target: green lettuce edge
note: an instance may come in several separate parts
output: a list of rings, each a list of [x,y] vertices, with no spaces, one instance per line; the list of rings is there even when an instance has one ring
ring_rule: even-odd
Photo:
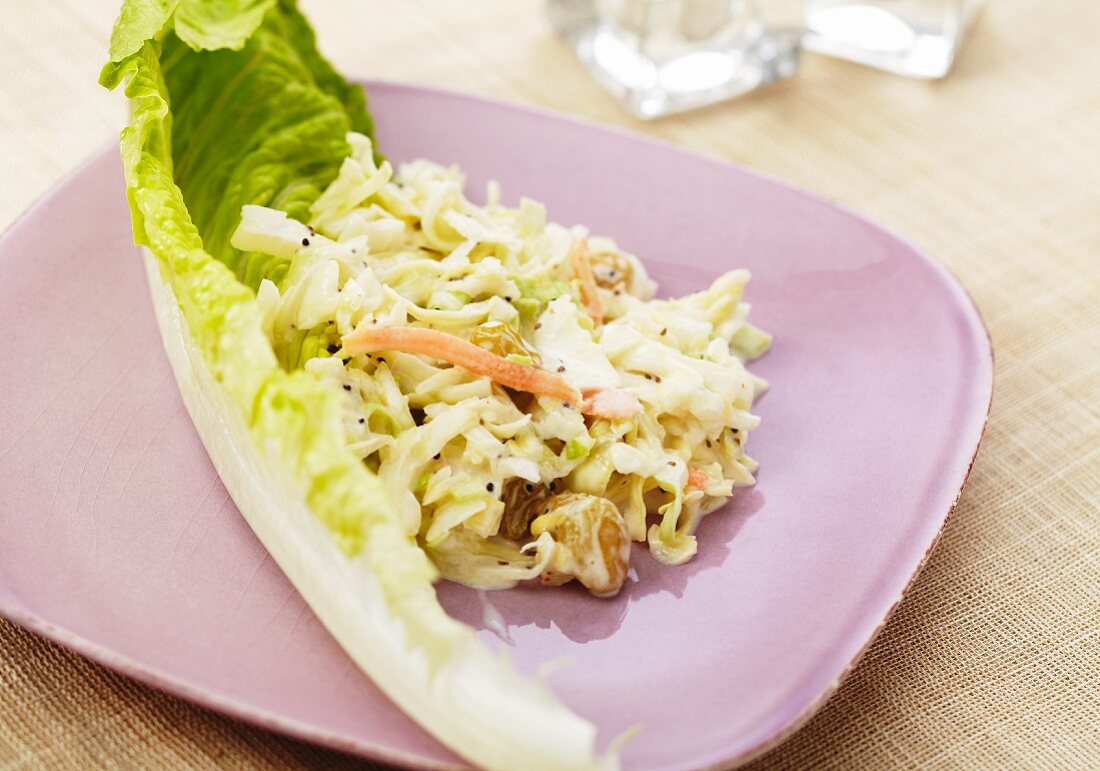
[[[376,572],[386,595],[398,608],[407,603],[411,612],[402,614],[409,628],[411,638],[427,648],[446,642],[453,630],[443,610],[423,593],[438,575],[430,561],[393,518],[381,482],[345,447],[339,398],[306,372],[282,370],[262,330],[260,312],[252,292],[226,264],[209,253],[188,209],[185,192],[174,182],[172,148],[173,116],[161,64],[162,40],[148,39],[137,52],[104,68],[103,84],[111,89],[123,83],[130,103],[130,124],[122,130],[120,146],[136,243],[148,247],[175,296],[191,336],[213,376],[244,415],[254,443],[293,474],[311,510],[329,529],[337,546],[348,555],[361,554],[379,568]],[[371,548],[371,542],[385,544],[385,548]]]

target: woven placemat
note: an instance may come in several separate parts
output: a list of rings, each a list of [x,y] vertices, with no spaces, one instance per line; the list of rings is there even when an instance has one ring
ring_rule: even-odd
[[[800,732],[758,761],[754,768],[857,767],[996,768],[1100,768],[1100,288],[1100,7],[1089,0],[991,0],[950,78],[936,83],[913,82],[823,58],[809,58],[799,78],[726,105],[650,124],[633,122],[594,84],[545,26],[537,0],[465,3],[398,0],[304,2],[324,46],[344,72],[442,85],[565,110],[646,132],[762,169],[853,206],[910,237],[948,264],[975,299],[989,325],[996,353],[996,389],[988,430],[969,483],[935,553],[892,620],[839,692]],[[0,621],[0,766],[9,767],[327,768],[360,765],[360,761],[241,725],[132,682]],[[0,117],[0,226],[5,226],[79,160],[114,136],[124,113],[118,98],[94,86],[118,0],[58,0],[51,3],[0,3]]]

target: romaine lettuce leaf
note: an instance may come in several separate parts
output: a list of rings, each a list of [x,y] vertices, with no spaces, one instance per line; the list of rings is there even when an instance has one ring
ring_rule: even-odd
[[[454,750],[489,768],[592,768],[594,727],[559,705],[543,686],[517,675],[507,662],[478,643],[472,630],[445,615],[431,585],[438,571],[400,523],[381,483],[346,446],[339,396],[308,372],[282,369],[263,331],[263,314],[250,286],[286,270],[276,261],[258,262],[229,244],[244,204],[269,204],[303,217],[349,153],[345,133],[371,129],[361,91],[346,84],[316,52],[311,31],[290,0],[277,3],[128,0],[123,7],[101,82],[112,89],[125,81],[131,109],[130,125],[122,131],[121,150],[136,242],[147,248],[150,283],[162,335],[185,402],[215,466],[246,519],[303,596],[356,662],[405,710]]]
[[[262,22],[266,13],[274,4],[276,0],[231,0],[227,2],[197,2],[193,0],[180,0],[174,16],[174,26],[177,36],[196,50],[213,50],[221,48],[239,50]]]
[[[125,0],[114,25],[109,52],[110,61],[117,63],[140,50],[143,44],[157,36],[171,18],[177,34],[195,50],[213,50],[224,48],[239,50],[262,22],[266,13],[277,0],[221,0],[215,3],[204,0]]]
[[[114,25],[110,42],[109,53],[109,63],[117,63],[138,52],[147,40],[152,39],[163,28],[178,4],[179,0],[126,0]]]
[[[162,0],[128,0],[118,20],[110,61],[101,78],[105,85],[118,82],[128,59],[138,57],[137,38],[160,42],[159,61],[165,99],[170,93],[172,137],[170,171],[184,195],[191,217],[208,252],[231,268],[254,290],[265,277],[280,282],[289,261],[258,253],[242,253],[229,244],[245,203],[275,207],[302,221],[309,221],[309,208],[332,181],[350,150],[345,137],[350,129],[369,136],[373,128],[362,89],[346,83],[317,51],[312,30],[290,0],[239,1],[180,0],[173,16]],[[152,26],[163,17],[161,28]]]

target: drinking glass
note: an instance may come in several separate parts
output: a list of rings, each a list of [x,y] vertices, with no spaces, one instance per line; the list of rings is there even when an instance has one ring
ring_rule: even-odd
[[[594,77],[638,117],[647,119],[724,100],[794,74],[799,63],[803,0],[549,0],[547,9],[550,20]]]
[[[959,45],[979,6],[979,0],[808,0],[806,7],[804,46],[810,50],[851,60],[902,75],[920,78],[938,78],[947,74],[952,67]]]

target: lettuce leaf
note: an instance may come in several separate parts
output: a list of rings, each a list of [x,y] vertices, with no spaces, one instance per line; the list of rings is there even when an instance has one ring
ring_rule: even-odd
[[[177,35],[195,50],[212,50],[222,48],[239,50],[262,22],[266,13],[274,4],[275,0],[234,0],[230,2],[196,2],[192,0],[181,0],[174,15],[174,24]]]
[[[109,53],[109,63],[117,63],[138,52],[147,40],[152,39],[165,25],[174,12],[179,0],[131,0],[124,3],[114,25],[110,42]]]
[[[110,61],[100,79],[107,86],[118,83],[129,61],[140,54],[135,41],[160,43],[158,58],[165,102],[171,94],[171,170],[208,252],[231,268],[253,290],[266,277],[278,283],[285,274],[289,260],[235,250],[229,242],[244,204],[259,204],[283,210],[296,220],[309,221],[309,208],[337,174],[350,149],[345,138],[350,129],[369,136],[374,131],[363,90],[347,83],[318,52],[312,30],[291,1],[257,0],[179,0],[178,5],[162,0],[127,0],[117,23]]]
[[[448,617],[434,595],[436,569],[399,521],[380,482],[346,446],[339,397],[307,372],[281,369],[262,328],[262,314],[251,288],[265,277],[278,278],[285,265],[239,253],[228,242],[244,204],[267,204],[304,216],[349,151],[344,137],[350,128],[370,131],[362,92],[346,84],[317,53],[311,31],[291,0],[260,2],[128,0],[122,8],[101,82],[111,89],[125,82],[132,115],[120,143],[136,243],[145,247],[151,290],[164,343],[190,415],[224,483],[258,537],[346,651],[396,703],[449,746],[476,763],[492,768],[593,768],[594,727],[562,707],[542,685],[519,676],[506,661],[478,643],[472,630]]]

